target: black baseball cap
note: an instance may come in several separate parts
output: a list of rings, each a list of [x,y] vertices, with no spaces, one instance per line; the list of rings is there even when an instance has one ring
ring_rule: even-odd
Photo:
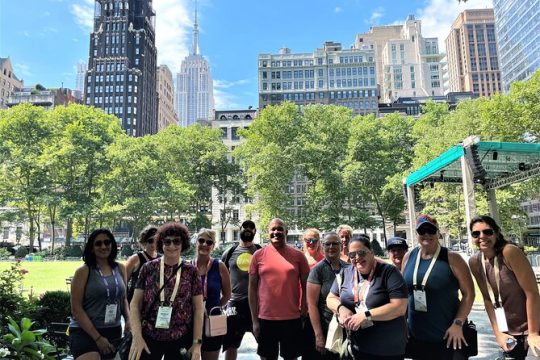
[[[251,228],[255,229],[256,227],[254,222],[250,220],[246,220],[241,224],[241,228]]]

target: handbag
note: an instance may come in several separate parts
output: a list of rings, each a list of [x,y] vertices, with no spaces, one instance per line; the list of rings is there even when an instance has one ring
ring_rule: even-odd
[[[344,341],[345,336],[343,327],[339,323],[338,316],[339,315],[335,314],[330,322],[326,338],[325,348],[330,351],[337,354],[342,354],[344,346],[346,349],[347,345]],[[342,282],[341,274],[337,274],[336,279],[338,287],[338,297],[339,295],[340,289]]]
[[[133,333],[129,332],[121,339],[121,341],[117,347],[117,355],[120,359],[121,360],[128,360],[129,356],[129,354],[133,339],[132,334]]]
[[[469,345],[465,347],[465,352],[468,357],[476,356],[478,353],[478,345],[476,325],[471,321],[466,321],[463,327],[463,334],[466,342]]]
[[[224,335],[227,333],[227,315],[223,311],[221,307],[217,306],[211,309],[208,313],[205,311],[204,325],[205,329],[205,337],[214,337]],[[213,313],[215,309],[219,310],[217,314]]]

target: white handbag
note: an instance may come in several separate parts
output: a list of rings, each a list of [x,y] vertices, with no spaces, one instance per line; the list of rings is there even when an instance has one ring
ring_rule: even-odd
[[[325,348],[333,353],[342,354],[343,350],[344,338],[344,329],[339,323],[337,314],[332,317],[332,320],[330,321],[326,339]],[[338,295],[339,295],[342,282],[341,274],[337,274],[336,279],[338,287]]]
[[[217,306],[211,309],[207,314],[205,310],[205,325],[204,323],[205,331],[205,337],[214,337],[224,335],[227,333],[227,316],[223,311],[221,307]],[[217,315],[215,312],[216,308],[218,311]]]

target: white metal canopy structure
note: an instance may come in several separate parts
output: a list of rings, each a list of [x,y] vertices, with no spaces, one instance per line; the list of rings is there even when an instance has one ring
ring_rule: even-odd
[[[498,221],[498,216],[495,189],[503,187],[540,175],[540,143],[488,142],[482,142],[478,136],[471,136],[449,149],[414,172],[404,179],[404,185],[407,197],[410,233],[415,234],[415,206],[414,187],[419,184],[436,182],[459,183],[463,185],[465,204],[465,210],[467,225],[476,214],[474,184],[481,184],[487,193],[490,215]]]

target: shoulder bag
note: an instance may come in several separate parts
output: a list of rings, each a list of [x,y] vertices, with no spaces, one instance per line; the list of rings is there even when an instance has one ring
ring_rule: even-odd
[[[335,314],[330,322],[326,338],[325,348],[331,352],[338,354],[342,354],[342,347],[344,343],[344,331],[343,327],[339,323],[338,316],[339,315]],[[340,290],[342,283],[342,278],[341,273],[336,275],[336,279],[338,287],[338,297],[340,294]]]

